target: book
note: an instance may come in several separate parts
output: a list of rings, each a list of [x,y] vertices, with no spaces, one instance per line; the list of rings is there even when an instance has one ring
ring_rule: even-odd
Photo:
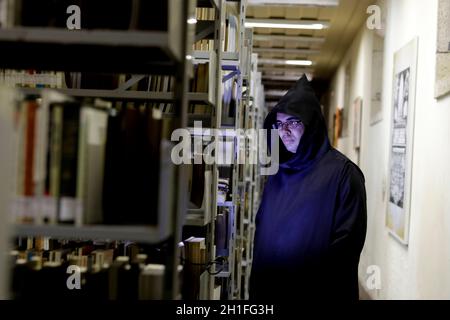
[[[193,237],[193,236],[183,241],[185,245],[184,250],[185,248],[185,263],[183,269],[184,273],[183,282],[183,292],[182,290],[183,299],[188,300],[198,300],[200,296],[200,278],[201,274],[205,271],[206,267],[206,249],[205,238],[201,237]]]
[[[119,282],[119,270],[125,266],[129,261],[129,258],[126,256],[119,256],[113,263],[110,267],[109,272],[109,299],[111,300],[115,300],[118,298]]]
[[[218,256],[228,256],[229,254],[228,244],[229,238],[229,225],[228,212],[225,210],[221,210],[221,212],[218,212],[215,222],[215,240],[216,252]]]
[[[76,218],[76,225],[101,223],[103,218],[102,197],[103,191],[104,169],[106,138],[108,114],[106,110],[101,110],[85,104],[81,109],[80,118],[79,144],[78,147],[77,186],[76,197],[81,201],[82,211]]]
[[[143,224],[152,225],[157,224],[158,211],[161,132],[161,119],[155,118],[153,112],[148,108],[141,108],[137,105],[129,105],[121,109],[110,113],[108,118],[103,197],[103,221],[107,224]]]
[[[164,280],[165,266],[161,264],[148,264],[142,271],[139,276],[139,300],[162,300],[164,297]]]
[[[190,165],[191,170],[192,168],[190,179],[190,198],[189,196],[191,207],[197,208],[201,208],[204,200],[205,182],[205,165],[203,160],[201,164],[194,164]]]
[[[134,301],[138,300],[139,294],[139,276],[141,272],[141,264],[134,262],[123,264],[119,269],[118,272],[117,288],[118,287],[117,295],[117,299],[119,300]]]
[[[36,124],[37,110],[39,106],[35,100],[28,100],[30,101],[25,101],[26,105],[26,113],[25,154],[24,175],[25,173],[24,182],[24,187],[23,194],[26,196],[31,196],[35,195],[34,180],[35,143],[36,135]]]
[[[80,121],[80,104],[77,102],[67,102],[61,105],[62,109],[62,123],[61,141],[62,139],[61,149],[59,185],[59,202],[58,221],[61,223],[74,223],[80,209],[80,204],[76,198],[77,188],[78,162],[79,133]]]

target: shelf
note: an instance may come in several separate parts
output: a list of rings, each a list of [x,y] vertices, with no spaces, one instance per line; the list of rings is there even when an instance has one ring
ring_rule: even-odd
[[[187,114],[188,118],[188,126],[193,126],[195,121],[202,121],[202,125],[206,126],[210,126],[211,122],[211,117],[213,116],[209,113],[189,113]],[[174,118],[176,117],[174,113],[163,113],[162,116],[167,119]]]
[[[217,277],[222,278],[226,278],[230,277],[231,274],[230,271],[222,271],[216,275],[214,276]]]
[[[193,59],[196,60],[205,60],[209,61],[211,57],[211,51],[201,50],[195,50],[193,53]]]
[[[176,101],[175,96],[173,92],[162,92],[140,91],[110,90],[84,89],[75,89],[65,88],[61,89],[49,88],[19,88],[25,95],[40,95],[43,89],[52,90],[73,97],[84,97],[99,98],[117,100],[137,100],[163,102]],[[191,93],[187,93],[187,98],[189,102],[202,103],[208,105],[215,105],[209,98],[209,94],[207,93],[189,92]]]
[[[170,37],[168,32],[154,31],[139,31],[83,30],[71,31],[60,28],[50,28],[19,27],[0,30],[0,50],[2,54],[0,61],[0,68],[13,69],[28,69],[106,72],[123,73],[127,72],[140,74],[154,72],[165,74],[173,74],[176,70],[176,65],[181,59],[181,51],[176,48],[173,37]]]
[[[230,128],[224,128],[216,129],[218,128],[201,127],[201,132],[199,132],[195,131],[195,127],[189,127],[187,128],[191,135],[196,136],[204,136],[211,137],[211,130],[217,130],[218,133],[219,131],[219,136],[222,138],[226,137],[227,138],[234,138],[237,136],[236,135],[235,131],[228,130],[224,130]]]
[[[216,77],[217,79],[216,71],[217,67],[216,64],[217,60],[215,51],[209,50],[211,51],[195,51],[191,54],[193,54],[192,64],[208,64],[208,72],[206,80],[207,80],[207,93],[205,93],[207,96],[206,101],[208,101],[210,105],[215,105],[217,98],[216,90],[217,82]]]
[[[235,52],[222,52],[222,56],[221,65],[222,70],[235,71],[236,71],[240,70],[239,53]]]
[[[215,104],[212,100],[209,94],[210,93],[202,93],[194,92],[190,92],[187,94],[187,98],[189,102],[193,102],[202,103],[212,106],[216,105]]]
[[[222,52],[222,60],[233,61],[239,62],[239,53],[237,52]]]
[[[223,203],[218,203],[217,206],[220,207],[234,207],[234,203],[231,201],[227,201]]]
[[[46,236],[54,238],[73,239],[91,239],[114,240],[127,240],[145,243],[157,243],[166,239],[157,227],[149,226],[109,226],[105,225],[76,227],[67,225],[27,225],[15,224],[15,235],[20,236]]]
[[[210,219],[207,219],[206,220],[202,209],[202,213],[196,213],[201,209],[188,209],[188,213],[186,215],[185,225],[192,226],[205,226],[210,223]]]

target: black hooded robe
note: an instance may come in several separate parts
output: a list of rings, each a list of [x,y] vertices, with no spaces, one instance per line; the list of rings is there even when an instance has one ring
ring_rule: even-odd
[[[280,138],[280,167],[277,173],[269,177],[265,186],[261,203],[257,213],[252,267],[249,292],[251,300],[345,299],[346,300],[358,300],[358,266],[360,254],[364,244],[366,232],[366,197],[363,174],[357,166],[342,154],[330,146],[324,119],[321,112],[319,103],[306,77],[304,76],[286,94],[268,115],[264,123],[264,129],[271,129],[278,111],[298,117],[305,126],[305,131],[300,141],[296,154],[288,153]]]

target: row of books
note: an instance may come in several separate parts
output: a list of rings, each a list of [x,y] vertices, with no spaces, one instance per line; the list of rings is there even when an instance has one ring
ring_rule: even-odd
[[[170,119],[162,118],[155,105],[142,105],[119,103],[114,104],[101,101],[75,101],[59,95],[64,100],[49,103],[49,99],[27,99],[18,107],[16,115],[18,143],[15,197],[12,210],[17,222],[50,223],[74,223],[78,225],[102,223],[120,224],[155,223],[156,209],[158,191],[158,174],[160,151],[160,139],[170,139]],[[191,201],[198,209],[203,203],[205,164],[194,165],[191,175]],[[129,214],[133,209],[141,213]]]
[[[65,76],[65,85],[70,88],[93,89],[115,90],[127,81],[131,79],[132,75],[126,74],[112,74],[90,73],[78,73],[77,81],[72,80],[70,76]],[[171,92],[175,92],[175,80],[173,76],[167,75],[147,75],[142,79],[130,87],[130,91]],[[189,92],[208,93],[211,85],[211,72],[209,62],[194,64],[193,77],[190,81],[188,89]],[[174,112],[174,107],[172,102],[148,102],[147,106],[158,108],[163,112],[168,113]],[[206,113],[211,111],[204,104],[190,103],[189,112],[194,113]]]
[[[64,73],[60,72],[45,72],[33,70],[0,70],[0,86],[24,87],[35,88],[59,88],[63,87],[64,83]]]
[[[112,103],[85,101],[75,101],[63,96],[53,100],[47,97],[41,100],[32,99],[24,101],[17,109],[16,120],[18,146],[17,151],[17,173],[13,211],[18,222],[95,224],[157,224],[160,168],[163,128],[163,121],[159,110],[136,104],[123,104],[112,107]]]
[[[238,52],[239,50],[238,44],[239,34],[239,24],[237,16],[233,14],[229,13],[226,16],[226,22],[225,20],[226,27],[220,32],[223,32],[223,38],[221,47],[222,51],[227,52]],[[196,15],[197,23],[203,23],[200,21],[208,21],[210,22],[215,21],[215,9],[201,8],[197,8]],[[193,50],[207,51],[214,50],[215,41],[211,39],[202,39],[195,42],[193,46]]]
[[[184,246],[181,252],[184,274],[182,292],[183,299],[188,300],[198,300],[204,297],[205,293],[203,292],[206,286],[208,274],[205,271],[207,267],[206,255],[206,242],[205,238],[191,236],[183,241]]]
[[[159,92],[174,92],[175,88],[175,80],[173,76],[165,75],[146,75],[143,79],[131,87],[130,90],[142,91]],[[145,104],[149,107],[158,109],[164,113],[170,113],[174,112],[174,107],[173,103],[169,102],[148,102]],[[132,75],[127,75],[125,79],[121,80],[120,83],[127,81]]]
[[[194,76],[190,82],[189,91],[192,92],[203,93],[207,93],[212,90],[211,77],[215,75],[210,74],[211,70],[210,69],[210,63],[199,63],[193,65],[194,71]],[[210,107],[204,103],[190,103],[188,112],[195,114],[206,114],[211,113]]]
[[[200,21],[208,21],[212,23],[216,20],[216,12],[215,8],[196,8],[196,13],[195,11],[197,23],[203,23]],[[196,41],[193,45],[193,50],[206,51],[214,50],[214,40],[212,39],[203,39]]]
[[[195,12],[197,21],[215,21],[216,17],[216,10],[215,8],[199,7],[195,9]]]
[[[163,299],[164,281],[167,245],[165,243],[154,245],[142,245],[134,242],[122,241],[102,241],[60,240],[43,237],[17,238],[14,250],[10,253],[12,275],[11,279],[12,299],[33,299],[39,296],[59,299],[64,297],[100,300],[130,300]],[[178,267],[179,279],[179,288],[178,296],[185,300],[193,300],[206,299],[208,295],[207,289],[209,278],[207,270],[209,267],[206,260],[206,247],[205,238],[199,237],[188,237],[179,245],[180,251],[180,263]]]
[[[142,248],[137,243],[117,242],[110,243],[89,241],[62,241],[45,238],[28,238],[22,241],[28,249],[21,248],[20,241],[16,249],[11,252],[12,266],[12,276],[11,280],[12,298],[17,299],[34,299],[41,296],[51,299],[72,298],[103,300],[130,300],[163,299],[165,265],[163,256],[154,255],[158,252],[156,247],[151,250],[147,248]],[[183,268],[180,264],[178,271],[180,275],[180,285],[182,285]]]

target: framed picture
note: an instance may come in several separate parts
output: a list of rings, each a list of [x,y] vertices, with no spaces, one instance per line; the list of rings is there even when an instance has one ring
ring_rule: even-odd
[[[373,33],[373,38],[372,60],[371,85],[371,90],[370,113],[370,124],[373,125],[381,121],[383,116],[382,103],[383,71],[382,73],[384,62],[383,63],[384,45],[384,38],[377,33]]]
[[[449,70],[450,60],[450,18],[449,20],[450,12],[450,0],[439,0],[438,19],[436,63],[435,96],[438,99],[445,96],[450,93],[450,74]]]
[[[342,109],[338,107],[337,106],[334,116],[334,128],[333,143],[333,147],[337,148],[338,140],[341,136],[342,130]]]
[[[354,100],[353,104],[354,120],[353,141],[353,145],[354,149],[358,149],[360,148],[361,136],[361,131],[362,111],[362,97],[358,97]]]
[[[404,244],[408,244],[410,213],[411,191],[411,184],[412,152],[414,136],[414,121],[415,101],[416,79],[418,38],[415,38],[395,53],[394,58],[393,87],[391,127],[391,137],[389,167],[389,195],[386,220],[386,224],[392,235]]]
[[[341,120],[342,127],[340,137],[348,137],[349,133],[348,126],[349,128],[349,118],[351,106],[351,84],[352,80],[351,76],[352,68],[351,62],[348,62],[345,69],[344,93],[344,105],[342,109],[342,122]]]

